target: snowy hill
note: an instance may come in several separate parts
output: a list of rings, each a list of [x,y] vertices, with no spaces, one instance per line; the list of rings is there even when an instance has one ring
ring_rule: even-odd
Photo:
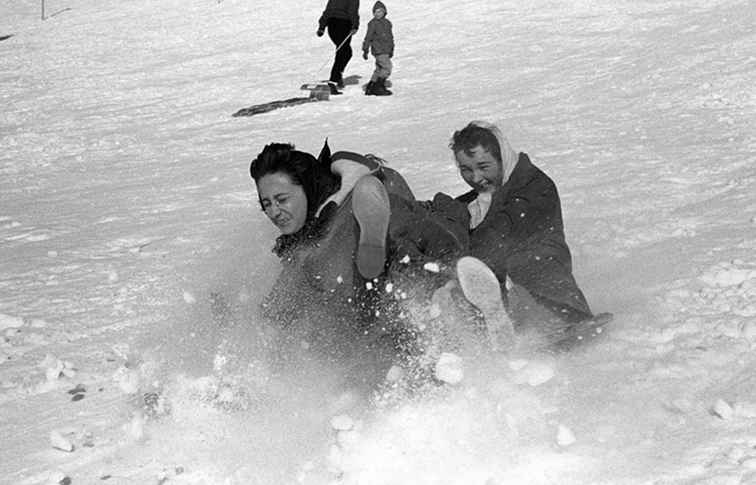
[[[625,0],[447,1],[387,2],[397,44],[391,98],[366,97],[353,85],[340,97],[248,118],[229,116],[245,106],[300,95],[300,83],[326,78],[332,45],[314,34],[324,1],[47,0],[42,22],[39,3],[17,0],[0,4],[0,46],[0,434],[0,484],[70,483],[345,484],[756,484],[756,10],[749,0]],[[603,339],[567,355],[528,354],[517,360],[465,361],[465,380],[402,400],[367,400],[344,379],[343,368],[322,366],[273,375],[263,356],[257,307],[279,265],[269,250],[276,232],[257,208],[248,162],[270,141],[289,141],[315,152],[327,136],[333,148],[379,154],[402,172],[420,197],[465,191],[447,146],[451,133],[473,119],[491,120],[558,183],[577,278],[595,311],[613,311],[616,319]],[[158,420],[140,412],[141,393],[152,387],[171,390],[171,414]],[[220,294],[251,325],[223,333],[212,309]],[[373,65],[355,55],[346,74],[369,78]],[[372,3],[361,2],[362,26],[353,45],[361,41]]]

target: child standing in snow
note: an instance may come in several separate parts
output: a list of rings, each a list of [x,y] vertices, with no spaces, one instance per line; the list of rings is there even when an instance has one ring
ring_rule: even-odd
[[[369,20],[367,32],[363,42],[363,59],[368,60],[368,51],[370,50],[375,58],[375,70],[365,90],[366,95],[389,95],[393,93],[386,88],[385,83],[392,71],[392,59],[394,51],[394,42],[391,23],[386,17],[387,11],[385,5],[379,0],[373,5],[373,19]]]

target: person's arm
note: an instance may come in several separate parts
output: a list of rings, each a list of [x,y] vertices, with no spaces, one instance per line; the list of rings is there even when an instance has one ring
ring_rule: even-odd
[[[394,54],[394,50],[395,46],[393,32],[392,25],[390,21],[388,22],[389,28],[389,32],[390,46],[389,57],[392,58]]]
[[[318,24],[319,26],[317,32],[318,36],[324,35],[323,34],[327,26],[328,21],[329,19],[325,10],[324,11],[319,19]]]
[[[363,53],[363,57],[366,58],[373,40],[375,32],[375,25],[369,21],[367,31],[364,38],[362,46]]]
[[[491,210],[494,210],[496,235],[499,239],[501,250],[507,253],[525,249],[533,242],[533,237],[540,233],[546,234],[550,231],[562,230],[556,226],[559,210],[559,198],[556,187],[548,180],[536,178],[523,188],[509,195],[505,201],[492,204]]]
[[[352,20],[352,31],[353,33],[357,31],[359,27],[359,0],[354,0],[351,4],[352,11],[350,12],[350,16]]]

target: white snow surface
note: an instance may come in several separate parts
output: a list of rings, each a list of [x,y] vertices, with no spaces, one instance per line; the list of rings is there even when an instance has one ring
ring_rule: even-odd
[[[40,20],[40,2],[9,0],[0,4],[0,63],[0,483],[445,485],[546,484],[756,484],[756,28],[756,8],[751,0],[498,0],[387,2],[397,42],[392,97],[364,97],[356,85],[330,101],[283,109],[254,117],[232,118],[230,113],[253,104],[301,95],[299,84],[327,77],[332,45],[314,34],[324,1],[242,0],[47,0],[45,21]],[[327,136],[332,148],[378,154],[405,175],[420,198],[465,191],[447,147],[450,134],[474,118],[492,121],[558,183],[577,278],[595,311],[612,311],[616,318],[600,339],[565,354],[463,355],[465,377],[455,385],[437,385],[406,396],[387,386],[372,394],[354,375],[371,381],[371,366],[308,361],[304,344],[285,373],[273,371],[265,356],[266,330],[256,308],[279,268],[270,250],[276,231],[259,210],[247,165],[268,141],[287,141],[315,153]],[[373,65],[357,56],[372,2],[362,1],[362,23],[347,74],[369,78]],[[246,325],[228,327],[211,307],[223,300]],[[158,390],[155,417],[141,410],[142,394]],[[349,416],[350,429],[333,429],[332,418]]]

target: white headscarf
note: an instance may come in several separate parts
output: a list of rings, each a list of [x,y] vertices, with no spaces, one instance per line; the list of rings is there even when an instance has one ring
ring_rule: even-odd
[[[496,138],[498,143],[501,156],[502,166],[502,182],[505,183],[511,175],[518,161],[518,154],[511,147],[508,141],[497,126],[491,123],[479,120],[474,120],[470,124],[490,131]],[[470,228],[473,229],[482,222],[490,208],[493,193],[489,192],[479,193],[475,200],[468,204],[468,210],[470,214]]]

